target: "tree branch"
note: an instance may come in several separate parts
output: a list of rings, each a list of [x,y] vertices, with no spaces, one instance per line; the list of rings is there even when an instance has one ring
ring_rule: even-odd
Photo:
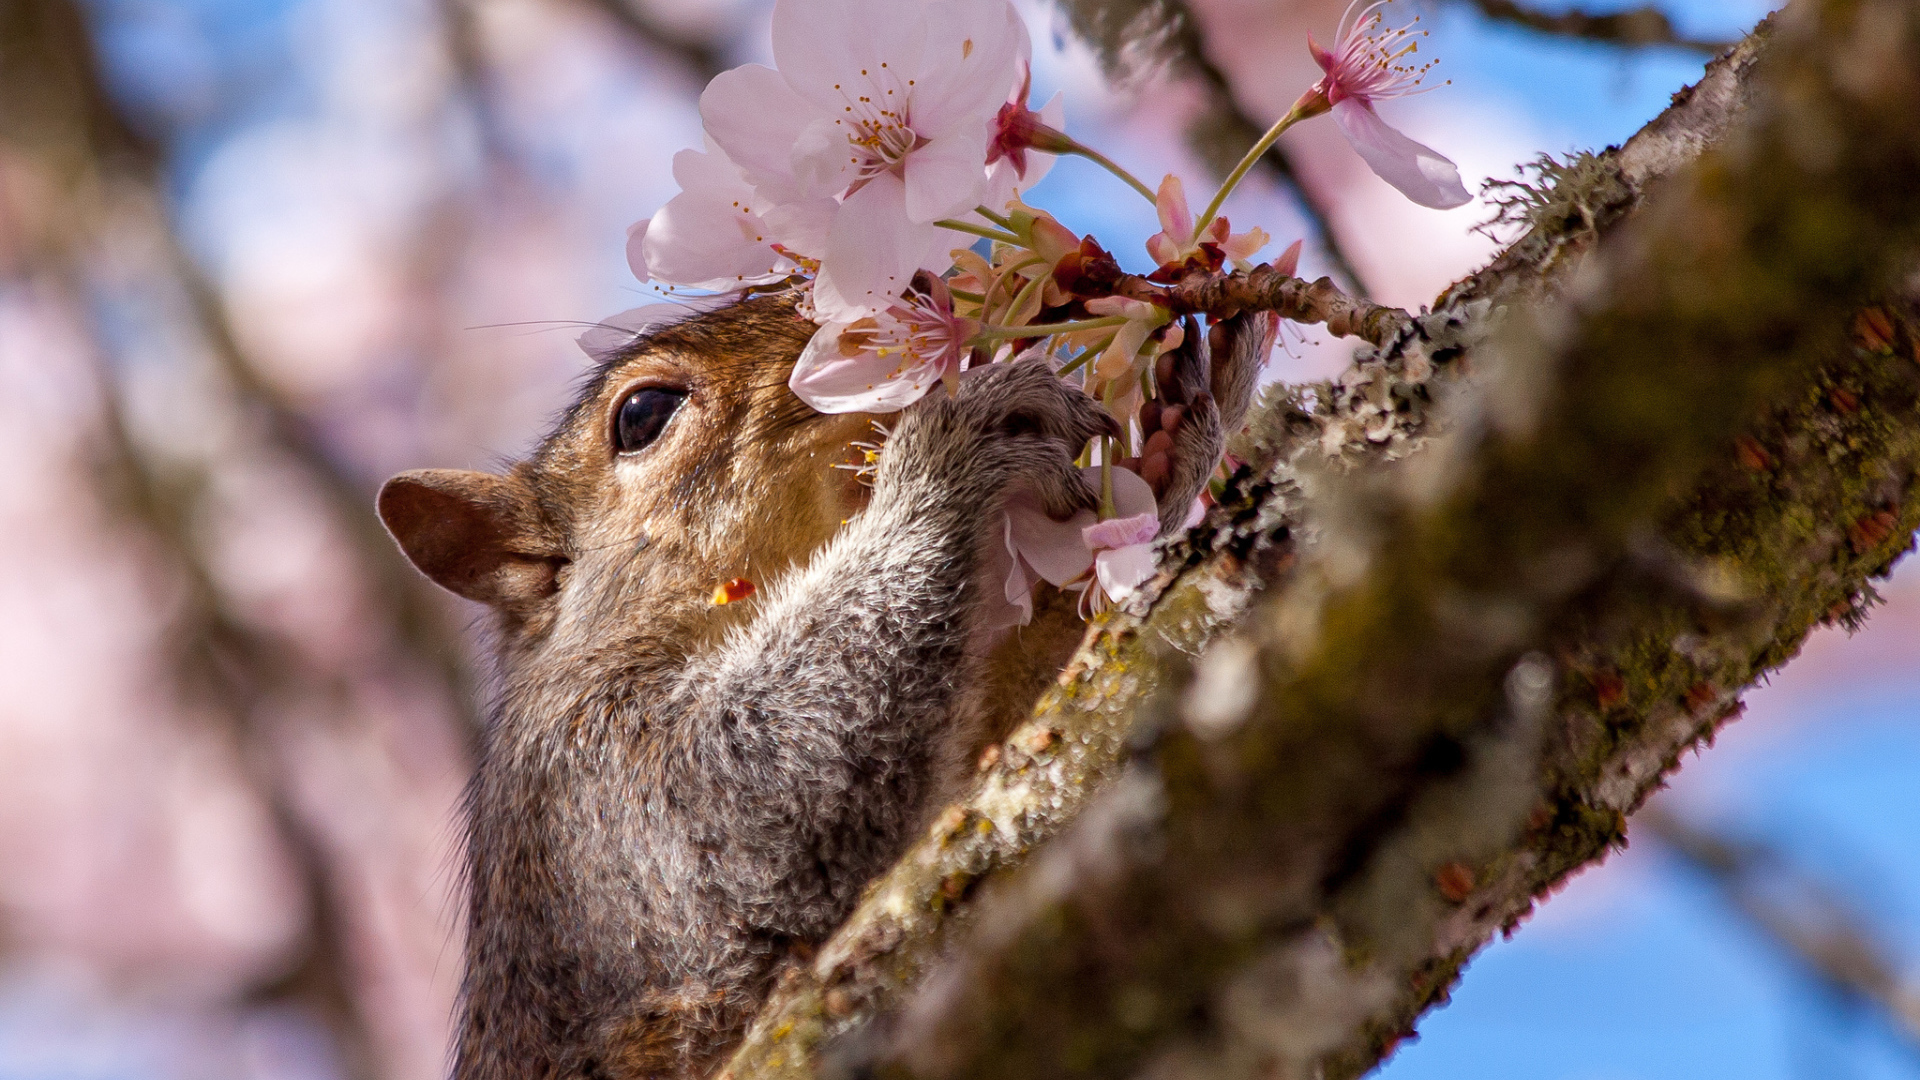
[[[1664,12],[1651,5],[1603,14],[1592,14],[1576,9],[1555,13],[1544,12],[1512,0],[1455,0],[1477,10],[1488,19],[1521,26],[1544,34],[1632,47],[1666,45],[1714,55],[1724,52],[1733,42],[1696,39],[1680,34]]]
[[[1732,908],[1780,948],[1840,994],[1878,1010],[1914,1049],[1920,1049],[1920,996],[1902,987],[1891,949],[1873,935],[1842,900],[1820,882],[1790,864],[1783,854],[1763,844],[1730,839],[1672,814],[1656,803],[1635,814],[1633,826],[1645,828],[1664,845],[1712,880]]]
[[[1889,569],[1920,519],[1920,377],[1913,310],[1877,310],[1849,349],[1838,340],[1850,309],[1887,281],[1920,236],[1920,192],[1899,190],[1919,138],[1899,105],[1920,81],[1903,46],[1839,87],[1825,58],[1866,8],[1920,39],[1900,4],[1802,3],[1773,63],[1771,85],[1793,87],[1751,111],[1744,130],[1637,212],[1641,190],[1685,162],[1737,114],[1758,43],[1745,44],[1629,146],[1587,168],[1566,200],[1602,207],[1577,229],[1543,220],[1495,264],[1311,401],[1280,397],[1246,444],[1275,468],[1241,476],[1210,520],[1175,553],[1152,608],[1104,620],[1029,722],[999,750],[968,800],[947,812],[811,963],[791,973],[728,1069],[733,1078],[819,1075],[827,1061],[885,1075],[1300,1075],[1355,1076],[1371,1067],[1446,990],[1469,955],[1559,881],[1621,840],[1625,815],[1693,743],[1736,713],[1735,697],[1825,618],[1857,618],[1866,579]],[[1529,308],[1585,252],[1581,303]],[[1426,444],[1434,399],[1449,399],[1454,433],[1401,466]],[[1782,147],[1817,130],[1828,155],[1800,161]],[[1481,386],[1450,389],[1460,368],[1480,371]],[[1199,691],[1182,691],[1194,656]]]

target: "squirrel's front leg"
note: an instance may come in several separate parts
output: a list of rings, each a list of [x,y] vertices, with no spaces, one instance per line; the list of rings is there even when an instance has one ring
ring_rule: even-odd
[[[893,859],[932,795],[938,772],[967,736],[952,722],[982,662],[968,650],[979,620],[983,557],[1005,500],[1016,485],[1034,492],[1063,518],[1087,506],[1093,498],[1072,460],[1091,437],[1113,432],[1113,423],[1092,399],[1058,379],[1042,359],[992,366],[965,380],[955,398],[937,390],[902,414],[880,458],[870,504],[802,569],[768,591],[754,620],[683,676],[678,705],[685,722],[687,791],[724,792],[723,803],[700,812],[732,857],[715,863],[713,880],[767,931],[809,940],[823,937],[845,915],[863,884]]]

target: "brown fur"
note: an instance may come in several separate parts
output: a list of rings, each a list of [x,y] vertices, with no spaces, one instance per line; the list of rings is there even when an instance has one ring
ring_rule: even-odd
[[[549,439],[505,476],[432,469],[398,476],[381,492],[380,513],[415,564],[440,584],[496,610],[501,691],[469,797],[467,971],[455,1073],[462,1080],[684,1077],[709,1070],[737,1039],[785,955],[823,940],[931,811],[982,735],[1022,716],[1082,633],[1070,598],[1040,598],[1034,624],[1014,632],[985,660],[989,637],[973,625],[982,549],[997,538],[997,505],[1013,485],[1033,487],[1060,514],[1089,499],[1069,456],[1108,423],[1092,402],[1031,361],[969,377],[957,399],[937,392],[899,417],[871,491],[834,464],[858,460],[849,443],[871,437],[870,417],[815,415],[786,388],[791,365],[813,330],[784,299],[747,300],[651,334],[595,373]],[[619,404],[641,386],[682,388],[688,396],[655,444],[633,455],[614,453],[610,434]],[[1166,498],[1188,502],[1220,445],[1203,349],[1183,353],[1184,385],[1210,422],[1181,431],[1184,487]],[[714,586],[737,577],[757,585],[753,598],[716,607]]]

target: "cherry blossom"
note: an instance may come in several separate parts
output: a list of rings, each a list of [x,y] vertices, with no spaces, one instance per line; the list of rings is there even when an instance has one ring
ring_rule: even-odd
[[[1109,601],[1122,601],[1153,575],[1156,565],[1151,543],[1159,533],[1160,524],[1158,512],[1145,512],[1135,515],[1109,519],[1086,526],[1082,531],[1083,541],[1093,554],[1095,583]]]
[[[934,223],[970,211],[988,192],[987,131],[1030,49],[1024,25],[1007,0],[778,0],[772,18],[774,69],[751,64],[717,75],[701,97],[701,113],[707,132],[739,167],[768,209],[762,214],[782,245],[820,258],[812,300],[819,317],[843,322],[877,314],[891,305],[920,269],[940,271],[959,237]]]
[[[1166,274],[1156,274],[1163,279],[1194,265],[1203,270],[1216,270],[1228,259],[1241,266],[1270,241],[1269,234],[1257,227],[1245,233],[1232,236],[1226,217],[1216,217],[1198,229],[1181,180],[1173,174],[1166,174],[1157,190],[1156,207],[1162,231],[1146,240],[1147,251]]]
[[[676,153],[672,165],[674,177],[683,189],[652,218],[636,223],[629,231],[627,254],[632,272],[642,281],[657,281],[676,286],[723,292],[781,280],[796,271],[795,263],[774,250],[772,230],[757,211],[755,192],[731,161],[708,140],[704,151],[688,149]]]
[[[1332,50],[1322,48],[1309,37],[1309,49],[1325,74],[1293,107],[1301,118],[1331,111],[1347,140],[1372,170],[1414,202],[1437,210],[1460,206],[1471,200],[1452,161],[1389,126],[1374,110],[1375,102],[1413,94],[1431,64],[1416,68],[1399,63],[1418,49],[1411,26],[1382,30],[1384,0],[1372,3],[1354,14],[1357,0],[1344,16]]]
[[[955,315],[947,282],[923,273],[904,297],[877,313],[852,320],[827,322],[814,334],[793,369],[788,384],[797,396],[821,413],[896,412],[922,397],[936,382],[945,381],[951,390],[966,366],[971,340],[980,327],[976,321]]]
[[[1165,309],[1151,303],[1120,296],[1109,296],[1087,301],[1085,307],[1094,315],[1125,318],[1126,322],[1120,325],[1111,342],[1095,363],[1093,372],[1103,380],[1123,379],[1131,374],[1154,332],[1171,321],[1171,314]],[[1144,358],[1149,361],[1166,349],[1176,347],[1184,340],[1184,332],[1176,325],[1160,338],[1152,342],[1152,352]]]
[[[1017,492],[1007,501],[1000,542],[991,549],[986,581],[1002,580],[1004,587],[1002,597],[988,597],[986,619],[990,630],[1028,623],[1032,615],[1032,588],[1042,579],[1058,587],[1083,586],[1097,572],[1097,555],[1087,542],[1088,530],[1102,524],[1092,510],[1083,511],[1062,522],[1048,516],[1037,498],[1028,492]],[[1116,511],[1130,521],[1146,515],[1157,520],[1156,498],[1146,482],[1131,471],[1112,466],[1108,474]],[[1090,490],[1098,490],[1102,482],[1102,467],[1089,465],[1081,473]]]

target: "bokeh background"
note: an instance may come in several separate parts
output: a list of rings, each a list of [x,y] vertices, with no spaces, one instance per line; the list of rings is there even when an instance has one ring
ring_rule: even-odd
[[[0,0],[0,1080],[422,1080],[442,1076],[458,962],[457,805],[487,684],[475,609],[430,590],[397,559],[370,512],[383,477],[416,466],[493,467],[529,449],[586,367],[572,339],[597,320],[651,299],[623,263],[624,229],[671,196],[670,155],[700,139],[696,95],[711,73],[767,54],[769,0]],[[1383,1070],[1389,1080],[1504,1077],[1544,1080],[1877,1080],[1920,1074],[1920,571],[1908,564],[1862,632],[1824,629],[1631,829],[1632,847],[1574,881],[1514,937],[1475,959],[1456,995]],[[1709,43],[1734,39],[1767,13],[1768,0],[1661,0],[1675,45],[1580,40],[1519,26],[1496,0],[1399,0],[1391,18],[1421,17],[1436,90],[1386,107],[1395,122],[1456,159],[1472,188],[1534,158],[1623,141],[1701,72]],[[1020,0],[1035,43],[1036,92],[1064,91],[1071,131],[1150,180],[1172,170],[1203,190],[1233,122],[1276,117],[1315,76],[1304,35],[1330,37],[1345,0],[1190,0],[1207,64],[1132,64],[1115,80],[1059,8]],[[1292,176],[1262,169],[1228,206],[1234,222],[1309,240],[1303,266],[1401,306],[1419,305],[1495,250],[1486,202],[1442,214],[1413,207],[1371,176],[1324,121],[1284,141]],[[1063,161],[1032,198],[1142,265],[1152,211],[1090,165]],[[1290,336],[1269,377],[1310,380],[1339,370],[1352,348],[1312,330]],[[1531,0],[1535,13],[1567,14],[1565,0]]]

